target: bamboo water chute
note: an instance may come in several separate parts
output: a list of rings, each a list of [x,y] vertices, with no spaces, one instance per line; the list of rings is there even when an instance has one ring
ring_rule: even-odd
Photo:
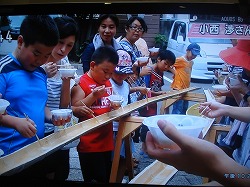
[[[120,108],[121,109],[116,110],[97,116],[94,118],[89,119],[70,127],[52,134],[39,140],[20,149],[13,153],[0,158],[0,175],[6,176],[11,175],[20,171],[40,160],[44,158],[48,155],[61,148],[65,145],[85,134],[90,132],[99,127],[111,122],[116,119],[120,118],[129,114],[132,112],[149,104],[184,94],[188,92],[196,90],[201,88],[195,87],[191,87],[178,91],[170,91],[164,94],[135,102]]]

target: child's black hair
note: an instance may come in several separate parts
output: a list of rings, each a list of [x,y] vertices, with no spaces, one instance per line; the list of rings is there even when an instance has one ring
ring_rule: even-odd
[[[175,63],[176,59],[176,58],[175,54],[171,51],[169,50],[161,49],[159,52],[158,57],[159,59],[164,60],[169,60],[167,61],[171,64],[169,65],[173,65]]]
[[[117,65],[118,63],[119,57],[117,53],[114,48],[107,46],[103,46],[98,48],[97,48],[94,52],[92,56],[91,61],[94,61],[97,65],[103,63],[105,61],[111,62],[112,64]]]
[[[45,45],[48,46],[53,46],[57,45],[59,38],[58,28],[57,28],[56,24],[52,18],[48,15],[30,15],[26,16],[21,25],[20,29],[20,33],[23,37],[24,43],[26,47],[30,45],[32,45],[36,43],[40,43]]]
[[[79,36],[79,29],[77,24],[75,20],[72,18],[68,16],[63,16],[61,17],[55,17],[54,20],[58,28],[59,34],[60,39],[63,39],[73,35],[75,36],[75,40],[77,40]]]

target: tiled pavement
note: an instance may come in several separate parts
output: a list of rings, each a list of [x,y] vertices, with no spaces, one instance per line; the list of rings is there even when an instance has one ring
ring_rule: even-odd
[[[202,179],[201,177],[189,174],[186,173],[182,171],[178,171],[166,185],[170,185],[185,186],[197,185],[202,184]],[[75,148],[71,148],[70,153],[70,173],[68,179],[70,181],[83,181],[83,179],[81,171],[77,152]],[[139,148],[140,144],[136,144],[136,153],[133,155],[140,161],[138,166],[139,167],[135,169],[135,173],[139,173],[141,171],[155,160],[145,157],[139,154],[140,149]]]

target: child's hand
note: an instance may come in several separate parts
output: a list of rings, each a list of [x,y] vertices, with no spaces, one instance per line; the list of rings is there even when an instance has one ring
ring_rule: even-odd
[[[156,92],[160,94],[158,95],[166,94],[168,92],[164,91],[160,91]]]
[[[106,92],[105,87],[105,85],[103,85],[98,87],[97,87],[92,90],[92,92],[93,96],[99,98]]]
[[[136,87],[137,91],[138,91],[142,94],[146,95],[148,91],[148,88],[144,87]]]
[[[54,74],[56,74],[58,70],[57,71],[57,67],[56,63],[52,62],[47,62],[49,63],[45,64],[45,71],[49,79],[50,78],[54,76],[56,75]]]
[[[151,74],[152,70],[152,68],[145,66],[141,69],[140,74],[140,76],[143,76]]]
[[[37,131],[36,126],[33,120],[24,118],[18,118],[18,124],[16,128],[17,131],[23,136],[27,138],[31,138],[35,135]]]
[[[86,106],[72,106],[73,113],[76,117],[80,118],[78,117],[88,116],[92,116],[93,113],[94,115],[94,113],[91,109]]]
[[[157,57],[159,53],[159,51],[157,52],[150,52],[149,56],[152,57]]]
[[[122,102],[118,101],[112,101],[111,100],[110,105],[113,110],[116,110],[120,108],[122,104]]]

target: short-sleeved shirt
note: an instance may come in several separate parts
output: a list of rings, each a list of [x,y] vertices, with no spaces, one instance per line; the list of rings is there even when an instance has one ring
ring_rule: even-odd
[[[108,124],[104,125],[89,133],[80,137],[80,142],[77,148],[78,152],[100,152],[111,151],[114,149],[113,134],[113,129],[112,122]],[[106,93],[100,98],[97,99],[90,107],[93,111],[95,116],[97,116],[111,111],[110,102],[108,96],[112,94],[112,90],[110,81],[109,80],[105,83],[105,87],[107,87]],[[85,93],[85,96],[88,96],[93,90],[95,88],[102,85],[97,84],[91,77],[90,78],[86,72],[85,74],[81,76],[79,84],[82,89]],[[79,118],[79,122],[92,118],[92,116],[85,116],[87,117]]]
[[[130,88],[129,84],[125,81],[123,81],[122,85],[118,85],[115,81],[112,80],[114,79],[110,79],[110,81],[112,85],[113,92],[117,94],[122,96],[123,98],[122,106],[124,106],[128,105],[128,100],[129,96]],[[118,121],[113,121],[113,131],[118,131],[119,123]]]
[[[135,44],[131,45],[128,41],[124,40],[122,40],[119,42],[123,49],[130,53],[132,56],[132,60],[133,64],[135,62],[137,57],[141,57],[142,55],[141,50],[140,52]]]
[[[13,116],[18,117],[25,118],[24,113],[28,115],[30,119],[31,119],[35,122],[37,130],[37,134],[39,138],[44,138],[44,125],[45,113],[44,111],[48,95],[46,85],[47,87],[47,77],[45,72],[42,68],[38,67],[35,71],[31,72],[24,69],[20,63],[15,57],[10,54],[0,60],[0,93],[2,94],[2,98],[8,100],[10,103],[10,107],[7,107],[7,114]],[[17,131],[15,129],[3,126],[0,125],[0,149],[4,150],[4,155],[9,154],[37,140],[35,136],[31,138],[25,138]]]
[[[176,58],[176,62],[174,64],[175,70],[176,72],[174,76],[174,79],[171,85],[171,88],[178,90],[184,89],[189,87],[190,86],[191,78],[191,74],[193,63],[193,61],[189,61],[182,56],[183,57]]]
[[[151,88],[152,91],[157,92],[161,91],[161,87],[163,86],[163,80],[161,77],[161,79],[157,77],[153,74],[149,74],[149,75],[144,76],[145,81],[148,88]],[[140,109],[139,110],[140,115],[146,117],[152,116],[157,114],[157,103],[153,103],[149,105]],[[163,73],[161,72],[155,72],[162,77],[164,77],[163,76]],[[154,96],[153,94],[152,97]]]

